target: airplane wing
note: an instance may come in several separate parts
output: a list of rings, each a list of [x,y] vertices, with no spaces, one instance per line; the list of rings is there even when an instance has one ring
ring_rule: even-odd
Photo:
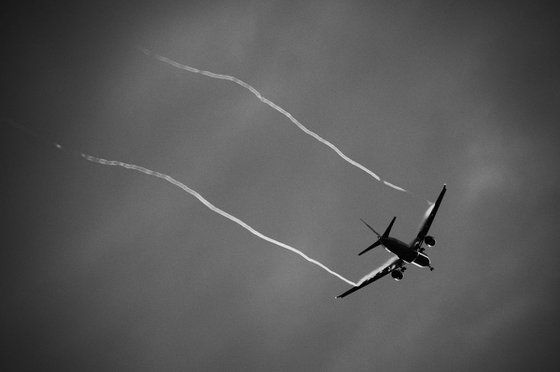
[[[428,209],[427,216],[423,223],[419,232],[412,244],[412,246],[416,246],[419,242],[421,244],[427,235],[433,221],[446,191],[446,185],[444,185],[442,190],[439,195],[435,203]]]
[[[406,264],[405,262],[396,256],[394,256],[382,266],[367,275],[358,282],[358,285],[353,287],[347,291],[340,295],[335,298],[342,298],[370,284],[383,277],[388,274],[394,270],[403,266]]]

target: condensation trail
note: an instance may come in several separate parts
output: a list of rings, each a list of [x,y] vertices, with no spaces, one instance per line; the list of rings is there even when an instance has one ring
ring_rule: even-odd
[[[286,244],[271,238],[261,233],[238,218],[230,214],[215,206],[207,200],[200,194],[179,181],[168,175],[136,165],[113,160],[108,160],[81,153],[81,156],[88,161],[104,165],[121,167],[143,173],[147,175],[162,179],[180,188],[195,197],[209,209],[236,223],[258,237],[262,239],[299,255],[309,262],[314,264],[347,283],[354,286],[357,284],[337,273],[321,263],[309,257],[297,249]]]
[[[338,148],[330,142],[309,129],[302,124],[288,112],[268,99],[262,96],[260,92],[250,85],[243,81],[233,76],[225,75],[202,70],[186,65],[180,63],[152,52],[152,51],[142,47],[136,47],[142,52],[162,62],[170,65],[176,68],[190,72],[203,75],[211,78],[230,81],[239,85],[248,90],[258,98],[262,102],[266,104],[286,117],[301,130],[333,150],[343,159],[350,164],[363,171],[378,181],[389,187],[399,191],[412,194],[411,192],[391,183],[381,179],[379,176],[361,164],[348,157]]]
[[[371,278],[380,272],[388,266],[400,259],[396,256],[393,256],[386,262],[382,265],[363,277],[358,281],[357,285],[360,285],[365,281]]]
[[[144,167],[115,160],[108,160],[83,153],[79,153],[81,157],[88,161],[103,165],[121,167],[139,172],[162,179],[180,188],[195,197],[208,208],[218,214],[236,223],[258,237],[262,239],[299,255],[309,262],[318,266],[334,276],[351,285],[356,286],[354,282],[337,273],[318,261],[309,257],[297,249],[267,236],[261,233],[243,221],[215,206],[207,200],[199,193],[172,177],[163,173],[151,170]],[[15,128],[21,130],[30,135],[37,138],[43,142],[69,154],[77,154],[76,151],[68,149],[60,144],[50,140],[23,125],[17,123],[10,119],[0,119]]]

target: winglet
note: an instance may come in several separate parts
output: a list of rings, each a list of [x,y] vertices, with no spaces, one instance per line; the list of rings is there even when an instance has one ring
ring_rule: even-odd
[[[360,286],[354,286],[350,288],[350,289],[343,293],[335,297],[337,299],[341,299],[350,294],[356,291],[362,287]]]

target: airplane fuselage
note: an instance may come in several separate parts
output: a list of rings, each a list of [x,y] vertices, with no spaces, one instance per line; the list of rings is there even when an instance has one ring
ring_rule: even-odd
[[[395,238],[389,237],[381,237],[381,243],[387,250],[396,255],[405,262],[413,264],[419,267],[431,267],[429,257],[414,247],[410,245]]]

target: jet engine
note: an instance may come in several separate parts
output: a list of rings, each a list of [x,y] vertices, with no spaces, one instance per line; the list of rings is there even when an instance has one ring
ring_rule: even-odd
[[[434,237],[428,235],[424,238],[424,242],[425,242],[427,246],[431,247],[435,246],[436,242],[436,241]]]
[[[391,272],[391,277],[397,281],[399,281],[403,279],[403,275],[402,271],[398,270],[395,270]]]

